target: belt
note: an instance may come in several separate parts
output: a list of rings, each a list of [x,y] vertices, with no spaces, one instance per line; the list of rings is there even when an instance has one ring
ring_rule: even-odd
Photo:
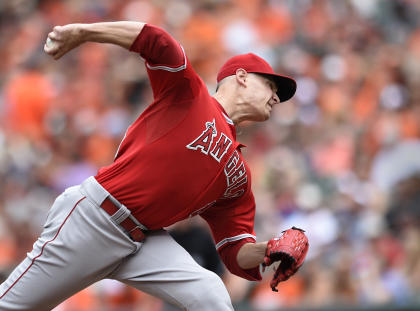
[[[129,235],[132,240],[137,242],[141,242],[145,239],[146,235],[145,234],[147,230],[142,229],[140,224],[136,221],[134,217],[130,213],[130,215],[118,224],[125,229]],[[116,206],[108,196],[100,206],[111,216],[115,215],[119,211],[120,207]]]

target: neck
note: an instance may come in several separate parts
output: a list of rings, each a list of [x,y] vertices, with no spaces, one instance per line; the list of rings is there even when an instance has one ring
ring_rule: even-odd
[[[242,103],[238,102],[234,94],[228,94],[217,91],[213,96],[222,106],[231,120],[233,121],[235,125],[237,125],[243,121],[247,119],[246,114],[243,113],[243,109],[241,109]]]

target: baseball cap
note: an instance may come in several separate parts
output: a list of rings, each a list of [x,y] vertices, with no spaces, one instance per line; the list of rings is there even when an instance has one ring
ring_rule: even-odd
[[[296,90],[296,84],[295,80],[289,77],[282,75],[276,74],[271,67],[265,60],[258,56],[252,53],[248,53],[235,56],[229,59],[221,68],[217,76],[217,84],[223,79],[228,76],[234,75],[237,69],[242,68],[250,73],[256,73],[265,75],[270,77],[274,80],[276,84],[278,89],[277,94],[281,102],[287,101],[289,99],[295,94]]]

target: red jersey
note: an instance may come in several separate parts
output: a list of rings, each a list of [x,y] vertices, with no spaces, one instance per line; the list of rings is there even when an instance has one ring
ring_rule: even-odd
[[[237,265],[236,256],[238,249],[246,242],[255,242],[254,225],[255,203],[251,188],[251,176],[240,150],[241,146],[236,140],[236,132],[233,123],[226,114],[223,108],[208,92],[207,87],[191,66],[182,48],[168,33],[157,27],[145,25],[130,49],[144,57],[155,100],[128,129],[112,164],[99,170],[96,178],[98,182],[131,211],[136,218],[149,229],[158,229],[195,215],[200,215],[208,222],[215,240],[217,249],[226,265],[232,272],[248,279],[256,280],[261,278],[258,269],[243,270]]]

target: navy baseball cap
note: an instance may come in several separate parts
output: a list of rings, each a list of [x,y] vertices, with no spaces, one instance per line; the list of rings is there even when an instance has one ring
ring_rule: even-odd
[[[268,76],[273,79],[276,84],[278,89],[277,94],[281,102],[287,101],[295,94],[296,90],[296,84],[295,80],[289,77],[282,75],[276,74],[272,68],[265,60],[258,56],[252,53],[248,53],[235,56],[229,59],[221,68],[217,76],[217,84],[223,79],[228,76],[234,75],[237,69],[242,68],[250,73],[256,73]]]

